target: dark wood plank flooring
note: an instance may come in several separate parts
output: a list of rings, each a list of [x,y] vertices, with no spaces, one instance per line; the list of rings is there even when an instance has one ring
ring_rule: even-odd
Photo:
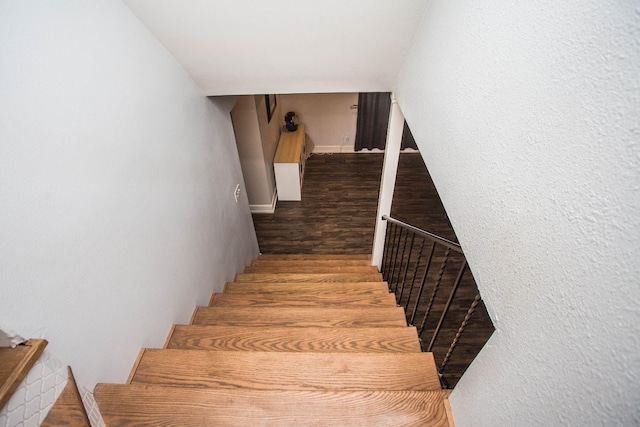
[[[307,160],[301,202],[278,201],[275,214],[254,214],[253,219],[261,252],[265,254],[371,254],[383,160],[383,154],[346,154],[314,155]],[[420,154],[416,153],[401,153],[399,164],[391,215],[398,219],[451,240],[458,241]],[[484,344],[494,329],[486,310],[481,303],[445,370],[445,378],[453,386]],[[454,305],[433,348],[434,355],[438,364],[443,359],[477,289],[470,273],[458,291]],[[427,343],[450,290],[444,285],[434,305],[434,312],[422,337]],[[451,262],[444,277],[450,279],[458,268],[456,262]]]
[[[450,240],[457,242],[457,238],[446,213],[434,184],[419,153],[402,153],[400,157],[391,212],[391,216],[402,221]]]
[[[315,254],[370,254],[372,250],[374,228],[383,158],[382,154],[359,155],[355,154],[333,154],[331,155],[313,155],[307,161],[302,190],[302,201],[278,201],[275,214],[254,214],[253,219],[261,252],[267,254],[285,254],[292,253]]]
[[[261,252],[267,254],[311,253],[340,254],[370,254],[372,250],[375,220],[384,154],[371,154],[340,154],[314,155],[307,160],[302,192],[302,202],[278,201],[275,214],[254,214],[253,218]],[[455,241],[455,235],[430,177],[419,153],[402,153],[400,160],[391,216]]]

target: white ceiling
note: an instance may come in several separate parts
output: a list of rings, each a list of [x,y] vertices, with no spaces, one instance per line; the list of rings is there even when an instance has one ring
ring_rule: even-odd
[[[207,95],[274,93],[390,91],[394,85],[404,58],[428,4],[428,0],[219,0],[123,0],[136,15],[187,71]]]

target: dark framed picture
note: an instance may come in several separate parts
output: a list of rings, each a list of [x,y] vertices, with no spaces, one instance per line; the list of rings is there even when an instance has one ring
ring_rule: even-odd
[[[267,112],[268,122],[270,122],[275,111],[277,105],[277,101],[275,93],[270,95],[265,95],[266,106]]]

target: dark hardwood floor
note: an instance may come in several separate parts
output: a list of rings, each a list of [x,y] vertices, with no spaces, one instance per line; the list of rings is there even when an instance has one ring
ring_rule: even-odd
[[[307,162],[302,190],[302,202],[278,201],[275,214],[254,214],[253,218],[261,252],[271,254],[308,253],[371,254],[383,159],[383,153],[370,154],[342,154],[312,155]],[[430,177],[419,153],[402,153],[400,160],[391,216],[455,241],[455,236]]]
[[[402,153],[400,157],[391,212],[391,216],[402,221],[450,240],[457,242],[457,238],[451,225],[434,184],[419,153]]]
[[[372,250],[375,220],[384,154],[339,154],[313,155],[307,161],[302,191],[302,202],[278,201],[275,214],[254,214],[253,219],[261,252],[267,254],[370,254]],[[392,207],[391,216],[398,219],[451,240],[458,241],[420,154],[416,153],[401,153]],[[484,344],[494,329],[485,307],[481,303],[445,370],[445,379],[453,386]],[[432,351],[438,363],[443,359],[477,290],[471,274],[467,273],[456,295],[455,301]],[[434,315],[430,316],[422,338],[428,342],[450,291],[444,283],[453,283],[460,260],[451,260],[443,277],[443,286],[434,303]],[[422,301],[431,295],[428,290]]]
[[[278,201],[275,214],[254,214],[253,219],[261,252],[271,254],[301,253],[314,254],[370,254],[372,250],[377,202],[383,159],[383,154],[333,154],[329,155],[312,155],[307,161],[302,190],[302,201]]]

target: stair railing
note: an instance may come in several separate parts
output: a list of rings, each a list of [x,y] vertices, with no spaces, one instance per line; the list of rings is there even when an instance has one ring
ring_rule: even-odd
[[[385,215],[382,219],[387,222],[387,228],[381,270],[384,280],[388,283],[389,291],[395,294],[397,305],[404,308],[408,326],[416,326],[419,319],[417,330],[423,351],[433,351],[437,339],[440,335],[465,275],[469,276],[465,283],[467,288],[471,288],[475,295],[447,350],[440,349],[444,355],[438,369],[443,386],[450,387],[443,374],[460,339],[477,307],[481,303],[481,299],[469,270],[466,259],[459,244]],[[436,307],[441,311],[437,323],[434,323],[433,315]],[[440,291],[448,286],[449,292],[446,302]],[[431,268],[439,260],[439,269]],[[425,294],[425,290],[432,290],[429,297]],[[449,321],[446,328],[451,329]],[[470,289],[464,289],[468,295]],[[459,312],[456,317],[461,317]]]

